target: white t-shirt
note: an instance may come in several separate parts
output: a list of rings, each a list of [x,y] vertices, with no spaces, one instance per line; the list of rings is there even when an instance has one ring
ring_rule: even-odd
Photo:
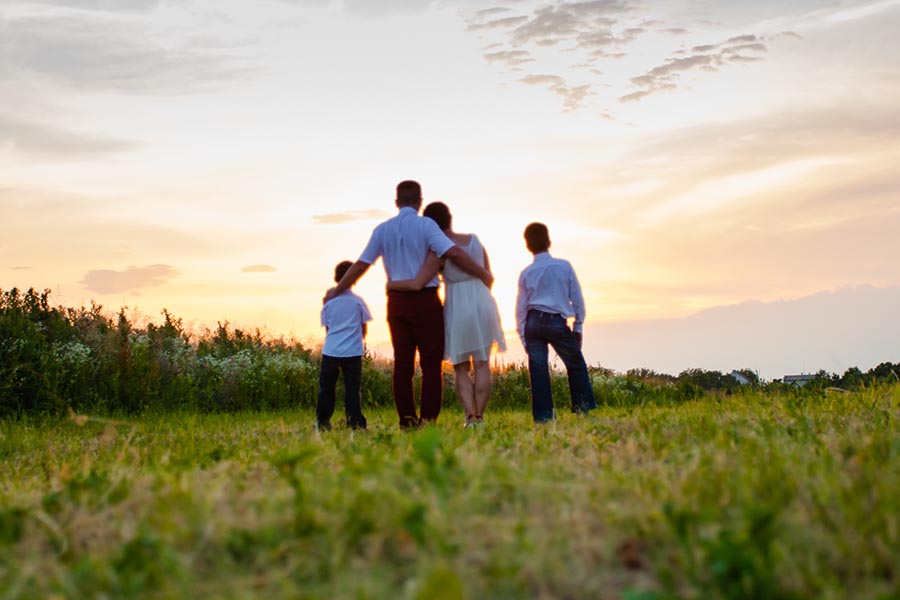
[[[325,355],[340,358],[359,356],[364,355],[364,344],[362,330],[362,325],[372,320],[370,312],[364,300],[351,291],[347,290],[324,305],[321,312],[321,323],[326,329],[326,337],[322,352]]]
[[[419,216],[416,210],[410,207],[402,207],[397,216],[382,223],[375,228],[370,239],[359,260],[370,265],[382,256],[386,274],[389,281],[407,280],[415,278],[424,263],[429,250],[441,257],[455,244],[444,234],[432,219]],[[426,287],[437,287],[439,283],[436,277]]]

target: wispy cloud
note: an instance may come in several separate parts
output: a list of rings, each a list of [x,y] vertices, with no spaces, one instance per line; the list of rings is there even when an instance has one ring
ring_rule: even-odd
[[[385,211],[372,209],[373,210],[365,210],[349,211],[341,213],[333,213],[313,215],[313,223],[317,225],[331,225],[340,224],[357,221],[377,220],[386,218],[391,214]]]
[[[276,268],[270,265],[264,264],[257,264],[255,265],[247,266],[241,269],[242,272],[247,273],[270,273],[278,271]]]
[[[682,74],[693,71],[716,72],[730,63],[743,63],[760,61],[768,49],[763,39],[755,35],[748,34],[732,37],[722,43],[692,46],[689,53],[672,56],[666,62],[651,69],[645,73],[631,78],[631,82],[640,89],[619,97],[620,102],[635,102],[655,93],[677,89]]]
[[[729,36],[722,42],[687,47],[686,41],[697,35],[679,19],[671,23],[665,18],[648,18],[649,7],[633,0],[549,1],[499,6],[471,13],[466,20],[467,30],[491,41],[484,49],[485,60],[503,67],[521,83],[532,85],[544,84],[547,89],[561,98],[564,112],[589,106],[588,98],[595,97],[634,103],[656,93],[678,89],[683,76],[690,72],[715,73],[729,66],[763,61],[768,52],[768,41],[780,36],[800,37],[789,30],[768,37],[749,33]],[[627,58],[638,41],[652,36],[656,48],[670,48],[660,56],[658,65],[644,72],[623,78],[621,66],[603,66],[610,61]],[[701,25],[693,18],[690,23],[699,30],[721,27],[710,22]],[[560,58],[572,56],[569,71],[559,69]],[[598,93],[600,87],[617,90],[607,94]],[[579,69],[581,81],[572,69]],[[547,77],[559,77],[552,83]],[[602,110],[608,114],[608,106]]]
[[[160,4],[160,0],[20,0],[20,4],[31,4],[46,5],[58,8],[64,7],[88,11],[113,12],[138,13],[150,12],[156,9]]]
[[[421,12],[429,9],[439,3],[435,0],[309,0],[281,0],[285,3],[307,8],[318,8],[338,6],[345,11],[369,17],[382,17],[402,13]]]
[[[0,70],[8,79],[29,82],[36,80],[80,91],[110,91],[135,94],[160,95],[183,94],[214,89],[221,84],[246,78],[256,73],[256,68],[247,58],[235,50],[246,45],[246,41],[210,40],[174,35],[163,29],[155,29],[141,18],[117,15],[113,17],[97,10],[88,11],[51,13],[39,16],[8,17],[0,37]],[[85,3],[93,8],[110,5],[101,2]],[[137,7],[140,3],[134,2],[130,6]]]
[[[642,25],[625,25],[621,18],[634,10],[630,0],[596,0],[577,2],[553,2],[544,4],[524,15],[516,7],[500,6],[477,11],[471,14],[466,21],[468,31],[484,35],[501,35],[500,40],[485,48],[484,57],[488,62],[501,65],[510,73],[522,72],[524,65],[537,62],[534,52],[578,52],[583,60],[576,60],[580,69],[596,77],[603,74],[596,64],[598,59],[621,56],[620,49],[647,32]],[[582,106],[585,99],[593,95],[594,82],[568,83],[569,75],[545,70],[518,78],[518,82],[530,85],[542,85],[561,98],[564,111],[572,111]]]
[[[162,286],[177,275],[176,269],[170,265],[157,264],[144,267],[132,266],[122,271],[108,270],[90,270],[80,282],[87,289],[102,294],[112,294],[126,292],[136,292],[144,288]]]
[[[632,10],[631,3],[625,0],[602,0],[600,1],[574,2],[561,2],[538,8],[526,22],[512,30],[510,37],[513,44],[535,43],[542,46],[556,45],[565,40],[598,33],[607,33],[617,22],[618,17]]]
[[[771,232],[804,223],[820,223],[824,215],[833,220],[828,227],[840,229],[842,222],[872,217],[880,223],[900,218],[895,192],[900,184],[900,174],[885,172],[885,165],[895,161],[900,152],[900,117],[893,108],[874,104],[863,107],[852,105],[822,109],[807,108],[725,123],[718,122],[680,129],[662,138],[654,136],[633,148],[622,165],[608,171],[598,164],[588,186],[606,190],[605,203],[595,205],[590,218],[597,223],[622,229],[645,228],[678,229],[682,226],[694,228],[699,217],[712,233],[711,219],[726,219],[725,229],[755,224]],[[633,184],[645,180],[649,171],[654,174],[644,187]]]
[[[505,17],[487,21],[470,23],[467,27],[467,31],[475,31],[507,28],[522,24],[528,21],[528,17],[524,16],[515,16],[511,17]]]
[[[484,54],[484,58],[491,63],[503,63],[509,70],[518,70],[518,66],[535,61],[531,53],[525,50],[500,50],[502,51],[489,52]]]
[[[0,111],[0,148],[4,148],[10,153],[45,159],[62,159],[92,157],[134,150],[140,145],[135,141],[121,140],[71,131],[67,129],[14,116],[5,115]]]
[[[519,79],[524,84],[543,86],[562,98],[565,110],[574,110],[579,108],[584,99],[593,94],[590,89],[590,85],[569,86],[562,77],[555,75],[528,75]]]

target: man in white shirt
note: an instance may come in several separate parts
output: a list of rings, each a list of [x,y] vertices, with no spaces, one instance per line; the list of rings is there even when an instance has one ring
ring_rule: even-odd
[[[437,293],[439,283],[436,277],[423,290],[410,292],[389,291],[387,302],[387,316],[394,353],[393,393],[401,428],[418,427],[421,423],[436,422],[441,409],[443,382],[441,367],[444,351],[444,331],[443,308]],[[481,279],[490,287],[494,281],[491,273],[476,263],[441,231],[434,221],[417,215],[422,203],[421,185],[414,181],[409,180],[398,183],[395,203],[399,211],[398,215],[382,223],[375,228],[366,247],[335,288],[325,294],[326,303],[352,286],[380,256],[383,261],[388,281],[415,279],[429,252],[450,259],[465,271]],[[413,391],[415,356],[417,350],[422,371],[421,396],[421,420],[417,413]]]
[[[362,358],[365,352],[364,343],[368,322],[373,319],[364,300],[348,289],[323,306],[321,313],[321,323],[326,329],[326,338],[323,346],[316,414],[318,430],[331,430],[330,422],[335,406],[335,388],[340,371],[344,373],[344,406],[347,426],[353,429],[366,429],[367,423],[361,409],[361,386]],[[343,261],[336,266],[334,280],[338,283],[352,265],[351,261]]]
[[[533,419],[537,424],[555,419],[549,374],[548,345],[552,346],[566,366],[573,412],[584,414],[595,408],[596,404],[586,363],[581,350],[585,307],[581,288],[574,270],[568,261],[551,257],[548,251],[551,245],[547,227],[542,223],[530,223],[524,233],[527,248],[534,254],[534,262],[524,269],[519,277],[516,307],[517,331],[528,356],[531,386]],[[575,317],[571,330],[566,320]]]

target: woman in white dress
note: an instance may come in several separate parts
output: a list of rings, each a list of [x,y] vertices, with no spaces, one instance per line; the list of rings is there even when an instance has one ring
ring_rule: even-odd
[[[480,279],[474,278],[449,261],[443,261],[431,252],[415,280],[389,282],[388,289],[398,291],[420,290],[440,271],[444,283],[445,357],[454,365],[455,387],[466,414],[466,427],[483,424],[483,414],[489,398],[492,384],[489,360],[494,347],[501,352],[507,350],[497,305],[489,289]],[[490,270],[488,256],[476,235],[457,233],[452,230],[452,216],[446,204],[436,202],[427,205],[422,215],[431,218],[455,244],[464,250],[480,265]]]

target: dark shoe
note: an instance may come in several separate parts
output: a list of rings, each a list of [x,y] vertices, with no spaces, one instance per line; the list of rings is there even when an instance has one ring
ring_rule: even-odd
[[[323,423],[319,422],[315,423],[314,428],[317,431],[329,431],[333,428],[332,427],[330,423]]]

